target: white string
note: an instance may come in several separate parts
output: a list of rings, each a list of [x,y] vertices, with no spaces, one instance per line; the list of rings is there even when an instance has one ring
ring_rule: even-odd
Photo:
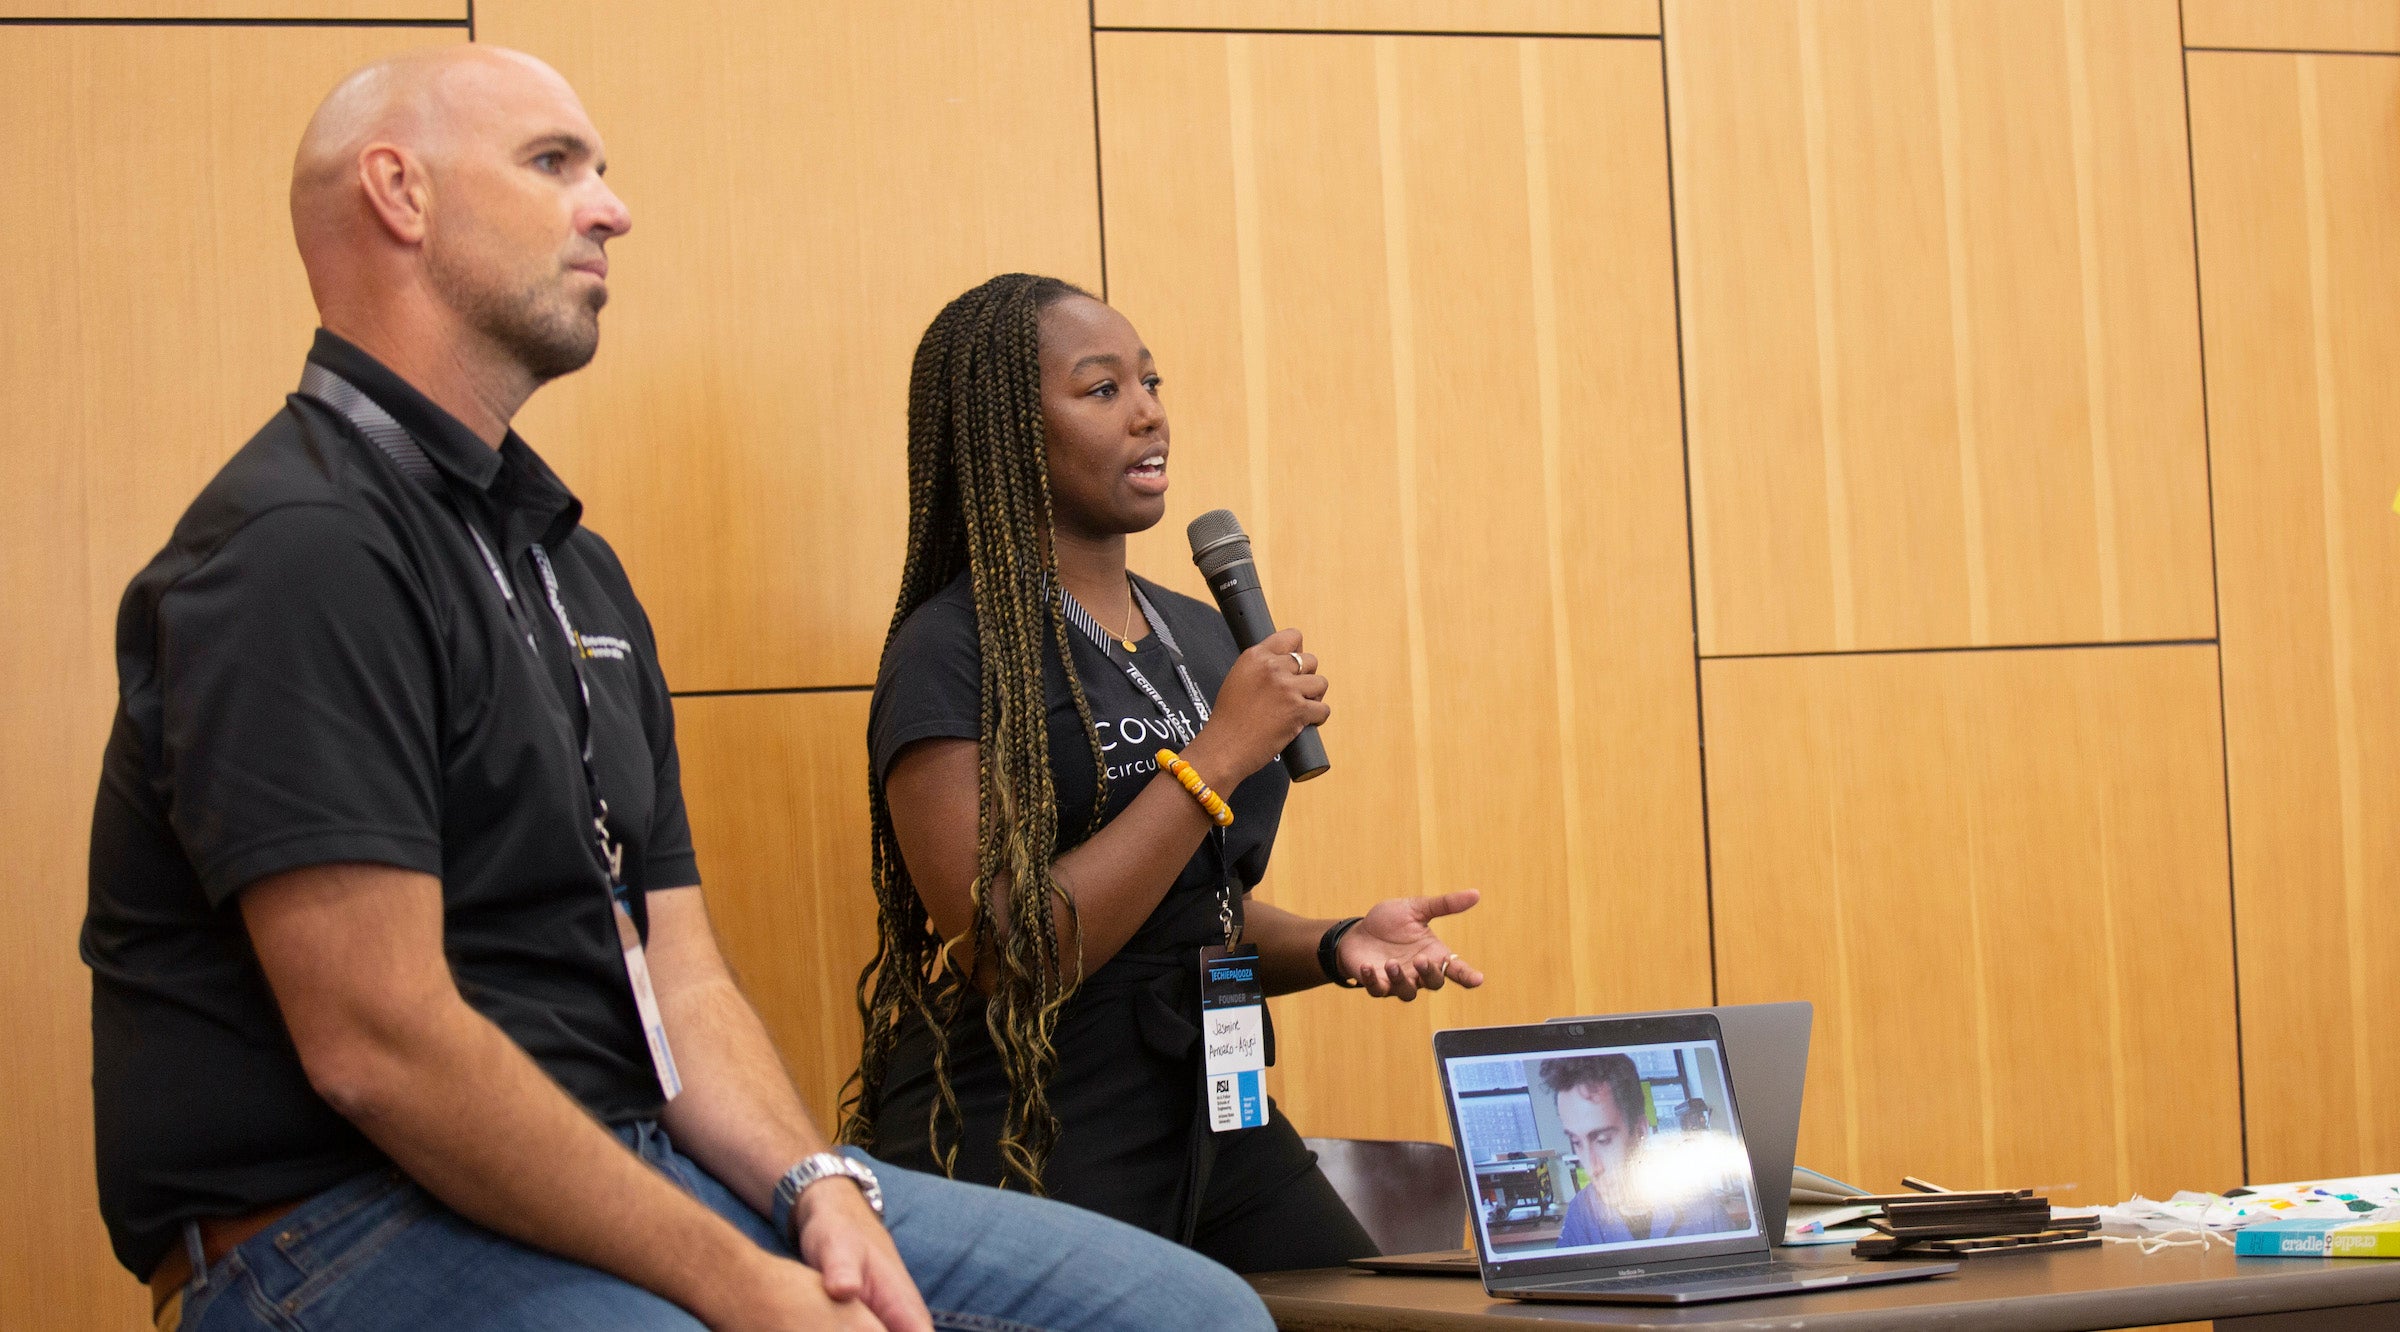
[[[2231,1248],[2235,1241],[2208,1229],[2185,1227],[2133,1236],[2101,1235],[2103,1242],[2137,1244],[2143,1254],[2147,1256],[2168,1248],[2197,1246],[2208,1252],[2214,1242],[2225,1242]],[[2198,1239],[2174,1239],[2180,1235],[2198,1235]]]

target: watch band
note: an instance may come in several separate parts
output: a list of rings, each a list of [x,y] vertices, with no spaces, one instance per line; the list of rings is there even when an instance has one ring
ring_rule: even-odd
[[[1349,917],[1330,926],[1321,937],[1317,949],[1317,960],[1321,970],[1329,982],[1345,988],[1358,988],[1360,983],[1357,979],[1344,975],[1338,968],[1337,953],[1338,943],[1347,932],[1362,921],[1364,917]]]
[[[797,1250],[799,1239],[793,1225],[798,1199],[808,1188],[828,1178],[845,1178],[856,1184],[870,1207],[879,1218],[883,1213],[883,1199],[878,1180],[870,1168],[858,1161],[835,1152],[828,1151],[814,1154],[791,1167],[780,1179],[774,1191],[769,1219],[774,1231]]]

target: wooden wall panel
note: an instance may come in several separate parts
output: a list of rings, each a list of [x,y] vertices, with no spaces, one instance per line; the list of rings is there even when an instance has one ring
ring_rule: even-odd
[[[12,1023],[9,1131],[0,1140],[9,1204],[0,1208],[0,1327],[145,1327],[146,1295],[110,1258],[94,1199],[89,1090],[89,980],[75,949],[84,903],[90,807],[114,702],[113,617],[124,584],[164,543],[175,518],[222,461],[277,409],[296,378],[315,318],[289,234],[286,199],[290,156],[314,103],[347,70],[382,53],[455,36],[398,29],[37,28],[0,32],[0,160],[10,163],[11,185],[0,194],[0,393],[12,422],[0,445],[0,612],[15,629],[0,660],[0,822],[16,831],[19,889],[0,896],[0,1006]]]
[[[1099,270],[1090,43],[1083,0],[1002,6],[954,0],[859,6],[724,0],[676,6],[578,0],[487,0],[477,8],[478,38],[547,57],[577,86],[609,144],[612,182],[631,205],[636,230],[612,248],[614,299],[595,366],[536,398],[520,424],[581,492],[650,598],[670,679],[681,689],[868,683],[872,680],[897,583],[905,520],[905,393],[915,341],[944,301],[997,272],[1041,270],[1097,288]]]
[[[2190,46],[2386,52],[2400,51],[2400,3],[2395,0],[2183,0],[2184,40]]]
[[[464,24],[467,19],[467,0],[0,0],[0,18],[43,18],[76,20],[143,19],[195,20],[330,19],[348,22],[364,20],[446,20]]]
[[[1092,18],[1100,28],[1122,28],[1654,35],[1660,30],[1655,0],[1377,0],[1095,0]]]
[[[842,692],[681,699],[675,705],[686,792],[708,900],[722,948],[769,1028],[820,1126],[831,1134],[840,1088],[857,1064],[861,1035],[854,984],[875,946],[877,911],[870,880],[865,738],[868,693]]]
[[[2400,258],[2391,245],[2391,220],[2400,205],[2393,108],[2400,103],[2400,63],[2386,58],[2193,54],[2190,64],[2222,605],[2225,694],[2252,1174],[2268,1181],[2386,1169],[2400,1150],[2400,1050],[2386,1036],[2400,989],[2388,959],[2400,939],[2400,522],[2390,509],[2400,478],[2400,393],[2391,371],[2400,354]]]
[[[2039,1185],[2066,1206],[2238,1183],[2242,1169],[2215,652],[2206,646],[1715,661],[1704,666],[1717,952],[1724,1003],[1807,998],[1818,1006],[1799,1158],[1871,1188],[1894,1188],[1905,1171],[1958,1187]]]
[[[1675,0],[1666,7],[1701,643],[1709,654],[2211,637],[2207,492],[2174,0],[2039,4],[2010,0],[1911,0],[1819,6],[1792,0]]]
[[[1327,991],[1282,1003],[1283,1097],[1304,1131],[1350,1136],[1445,1136],[1427,1065],[1432,1027],[1706,1001],[1708,968],[1659,66],[1655,49],[1638,43],[1431,38],[1102,34],[1099,57],[1111,294],[1159,356],[1175,430],[1169,519],[1136,543],[1136,566],[1202,594],[1180,533],[1191,516],[1223,503],[1253,531],[1278,616],[1303,628],[1334,682],[1333,773],[1295,791],[1265,894],[1302,911],[1342,915],[1388,894],[1481,887],[1487,899],[1448,936],[1494,978],[1481,994],[1448,991],[1406,1008]]]

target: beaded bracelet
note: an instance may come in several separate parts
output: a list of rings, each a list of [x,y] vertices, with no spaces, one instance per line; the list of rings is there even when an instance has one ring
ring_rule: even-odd
[[[1172,750],[1162,748],[1155,754],[1160,767],[1171,775],[1196,799],[1213,822],[1221,828],[1230,826],[1234,820],[1234,813],[1223,798],[1207,785],[1195,770]]]

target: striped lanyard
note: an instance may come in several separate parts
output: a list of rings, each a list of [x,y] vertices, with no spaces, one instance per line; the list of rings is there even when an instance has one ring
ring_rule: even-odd
[[[593,823],[598,843],[609,873],[612,895],[621,901],[630,895],[621,873],[623,849],[607,827],[608,807],[601,794],[593,756],[593,717],[592,694],[581,662],[588,652],[565,607],[551,561],[541,543],[532,543],[528,549],[539,571],[549,606],[567,642],[567,659],[576,684],[581,707],[579,716],[580,756],[593,806]]]
[[[498,590],[512,622],[517,622],[518,605],[510,580],[490,544],[449,493],[421,444],[393,417],[347,379],[312,361],[305,366],[298,392],[345,417],[407,477],[435,492],[466,530]],[[631,895],[622,875],[623,849],[607,828],[608,806],[602,796],[593,756],[593,712],[591,694],[581,663],[585,648],[563,603],[554,569],[545,549],[536,542],[529,549],[542,578],[549,605],[567,640],[569,665],[579,695],[579,754],[593,807],[593,824],[598,848],[608,874],[612,899],[624,906]],[[527,628],[526,645],[540,655],[534,633]]]
[[[1083,604],[1061,586],[1065,616],[1101,650],[1153,704],[1180,745],[1189,746],[1198,733],[1181,714],[1175,712],[1128,652],[1122,651],[1120,639],[1106,631]],[[1209,721],[1211,712],[1204,696],[1189,672],[1172,631],[1145,594],[1128,578],[1128,589],[1148,624],[1169,653],[1181,685],[1202,726]]]
[[[1171,707],[1128,652],[1123,651],[1121,639],[1108,633],[1084,605],[1061,585],[1061,595],[1065,617],[1095,643],[1153,705],[1181,746],[1190,746],[1198,732]],[[1128,577],[1127,586],[1146,621],[1171,656],[1178,679],[1202,726],[1206,725],[1212,715],[1205,697],[1190,673],[1171,629],[1140,587]],[[1227,949],[1233,947],[1240,938],[1243,914],[1238,909],[1227,835],[1222,827],[1211,827],[1207,837],[1218,864],[1217,910]]]

